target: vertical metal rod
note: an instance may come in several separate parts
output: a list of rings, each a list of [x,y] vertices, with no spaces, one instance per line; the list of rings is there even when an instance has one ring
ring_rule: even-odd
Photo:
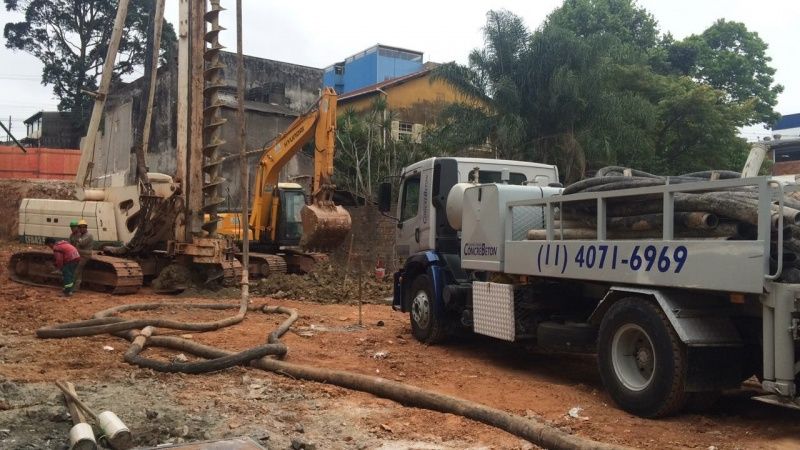
[[[546,240],[554,240],[554,234],[553,225],[554,211],[553,202],[549,200],[547,201],[546,218],[545,216],[546,225]],[[563,208],[559,208],[559,211],[563,220]],[[562,237],[563,240],[563,234]]]
[[[244,108],[244,102],[245,78],[243,52],[242,25],[242,0],[236,0],[237,66],[237,107],[239,126],[239,136],[241,173],[241,189],[242,193],[241,206],[242,242],[242,262],[244,269],[242,273],[241,288],[243,301],[249,298],[249,213],[249,165],[246,150],[246,128]]]
[[[597,240],[601,241],[606,239],[606,229],[607,225],[606,214],[606,199],[603,197],[598,197],[597,200]],[[563,237],[563,231],[562,233],[562,239]]]
[[[151,62],[150,85],[145,121],[143,132],[143,140],[142,145],[144,155],[148,153],[151,128],[153,107],[157,81],[157,76],[161,44],[161,40],[165,7],[165,0],[156,0],[156,6],[154,22],[153,41],[153,57]]]
[[[190,40],[190,13],[189,0],[180,0],[179,5],[178,50],[178,58],[177,105],[176,109],[177,119],[176,174],[176,181],[180,183],[184,198],[188,198],[188,175],[189,121],[189,105],[190,97],[189,93],[190,77],[190,50],[189,46]],[[186,242],[188,238],[186,231],[186,218],[182,221],[176,221],[175,238],[181,242]]]
[[[663,233],[662,238],[666,241],[674,240],[674,192],[664,192],[663,199]]]
[[[358,272],[358,325],[361,326],[363,325],[362,318],[362,289],[363,281],[362,283],[363,269],[362,261],[359,257]]]

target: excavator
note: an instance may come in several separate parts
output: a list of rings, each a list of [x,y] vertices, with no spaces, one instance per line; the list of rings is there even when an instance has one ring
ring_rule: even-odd
[[[265,277],[277,273],[305,273],[313,270],[313,266],[327,259],[325,252],[340,245],[351,228],[351,218],[347,210],[333,202],[334,186],[332,181],[335,138],[337,95],[333,88],[325,88],[319,100],[304,114],[299,117],[281,134],[263,149],[257,170],[251,203],[252,211],[247,221],[251,235],[248,271],[254,277]],[[313,138],[314,170],[310,201],[307,205],[304,189],[300,184],[279,182],[279,172]],[[222,214],[220,233],[241,241],[244,230],[239,224],[244,222],[239,214]]]

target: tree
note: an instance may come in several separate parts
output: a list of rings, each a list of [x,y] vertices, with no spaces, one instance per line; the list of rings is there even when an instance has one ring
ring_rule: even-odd
[[[58,110],[73,112],[77,124],[83,125],[91,111],[92,99],[84,91],[95,92],[101,74],[116,14],[116,3],[108,0],[5,0],[6,10],[24,12],[24,21],[6,23],[4,29],[7,49],[26,51],[36,57],[43,63],[42,84],[53,86],[53,92],[59,100]],[[154,0],[131,0],[114,73],[115,78],[134,72],[135,67],[143,63],[147,38],[148,18]],[[165,22],[162,41],[162,53],[167,59],[177,39],[171,25]]]
[[[337,118],[337,143],[334,163],[335,167],[334,174],[336,186],[372,201],[377,184],[384,181],[400,182],[397,178],[389,178],[398,174],[402,168],[417,161],[434,155],[443,156],[441,152],[435,153],[425,138],[421,144],[402,138],[394,141],[390,132],[394,114],[389,110],[384,98],[377,98],[368,110],[359,112],[349,108]]]
[[[765,54],[768,46],[756,32],[749,31],[743,23],[720,19],[701,34],[691,36],[676,44],[670,56],[674,66],[679,68],[683,73],[726,93],[726,101],[736,103],[755,102],[755,106],[745,124],[750,125],[758,123],[773,124],[780,116],[773,108],[777,103],[777,97],[784,89],[782,85],[774,83],[775,69],[769,66],[771,58]]]
[[[531,93],[524,90],[528,86],[525,81],[530,71],[529,60],[523,56],[529,52],[529,32],[519,17],[507,11],[488,11],[486,25],[483,30],[485,45],[483,49],[476,49],[471,52],[468,66],[461,66],[452,62],[438,67],[432,72],[431,80],[444,80],[475,102],[452,105],[444,109],[440,122],[443,128],[438,131],[440,136],[460,136],[458,144],[465,146],[482,144],[488,140],[496,147],[498,156],[508,158],[522,157],[522,151],[527,137],[524,107],[524,100]]]
[[[659,32],[657,26],[657,22],[649,12],[643,8],[637,7],[635,3],[630,0],[565,0],[562,6],[549,15],[546,24],[573,31],[579,38],[590,39],[601,37],[612,38],[620,45],[628,45],[644,53],[652,51],[657,45]]]
[[[735,51],[714,43],[729,40],[730,33],[709,29],[703,41],[693,39],[676,42],[670,34],[661,34],[653,17],[630,0],[567,0],[535,32],[524,35],[525,25],[509,11],[489,12],[484,30],[485,48],[473,51],[467,67],[451,63],[434,72],[434,76],[446,80],[462,93],[489,106],[455,105],[448,108],[433,135],[451,139],[451,146],[489,141],[502,156],[557,164],[566,183],[582,178],[586,171],[608,165],[624,165],[658,173],[674,175],[683,172],[711,169],[739,169],[746,154],[746,142],[737,136],[737,128],[752,122],[754,117],[769,117],[771,96],[757,89],[771,84],[773,71],[752,42]],[[736,69],[740,64],[753,70],[739,84]],[[754,37],[740,28],[734,27],[741,39]],[[747,57],[748,62],[734,60]],[[736,53],[735,58],[724,52]]]

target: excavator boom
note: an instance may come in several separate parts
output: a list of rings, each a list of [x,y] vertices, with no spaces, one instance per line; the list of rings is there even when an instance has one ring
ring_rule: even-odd
[[[303,206],[299,213],[302,224],[302,238],[300,243],[303,247],[319,250],[329,250],[339,245],[351,228],[351,219],[349,214],[343,207],[333,204],[333,194],[335,187],[332,182],[335,139],[337,95],[333,89],[327,87],[319,100],[312,109],[294,121],[284,133],[279,136],[264,150],[259,165],[254,187],[253,209],[249,222],[255,241],[279,242],[277,233],[279,214],[278,178],[280,171],[299,150],[313,138],[315,144],[314,155],[314,174],[311,200],[311,204]]]

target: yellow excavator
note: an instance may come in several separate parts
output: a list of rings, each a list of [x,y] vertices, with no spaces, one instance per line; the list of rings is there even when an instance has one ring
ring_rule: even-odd
[[[249,273],[255,277],[264,277],[276,273],[306,273],[313,269],[314,265],[328,258],[324,253],[317,253],[331,250],[341,243],[351,228],[351,218],[347,210],[333,203],[334,185],[332,181],[335,138],[337,94],[332,88],[325,88],[321,97],[307,112],[296,119],[286,130],[264,148],[257,170],[252,200],[252,210],[248,222],[250,237]],[[279,182],[279,172],[313,137],[314,143],[314,171],[310,202],[306,202],[305,192],[300,184]],[[219,229],[221,234],[232,236],[241,241],[245,230],[240,224],[244,222],[240,214],[223,214]]]

